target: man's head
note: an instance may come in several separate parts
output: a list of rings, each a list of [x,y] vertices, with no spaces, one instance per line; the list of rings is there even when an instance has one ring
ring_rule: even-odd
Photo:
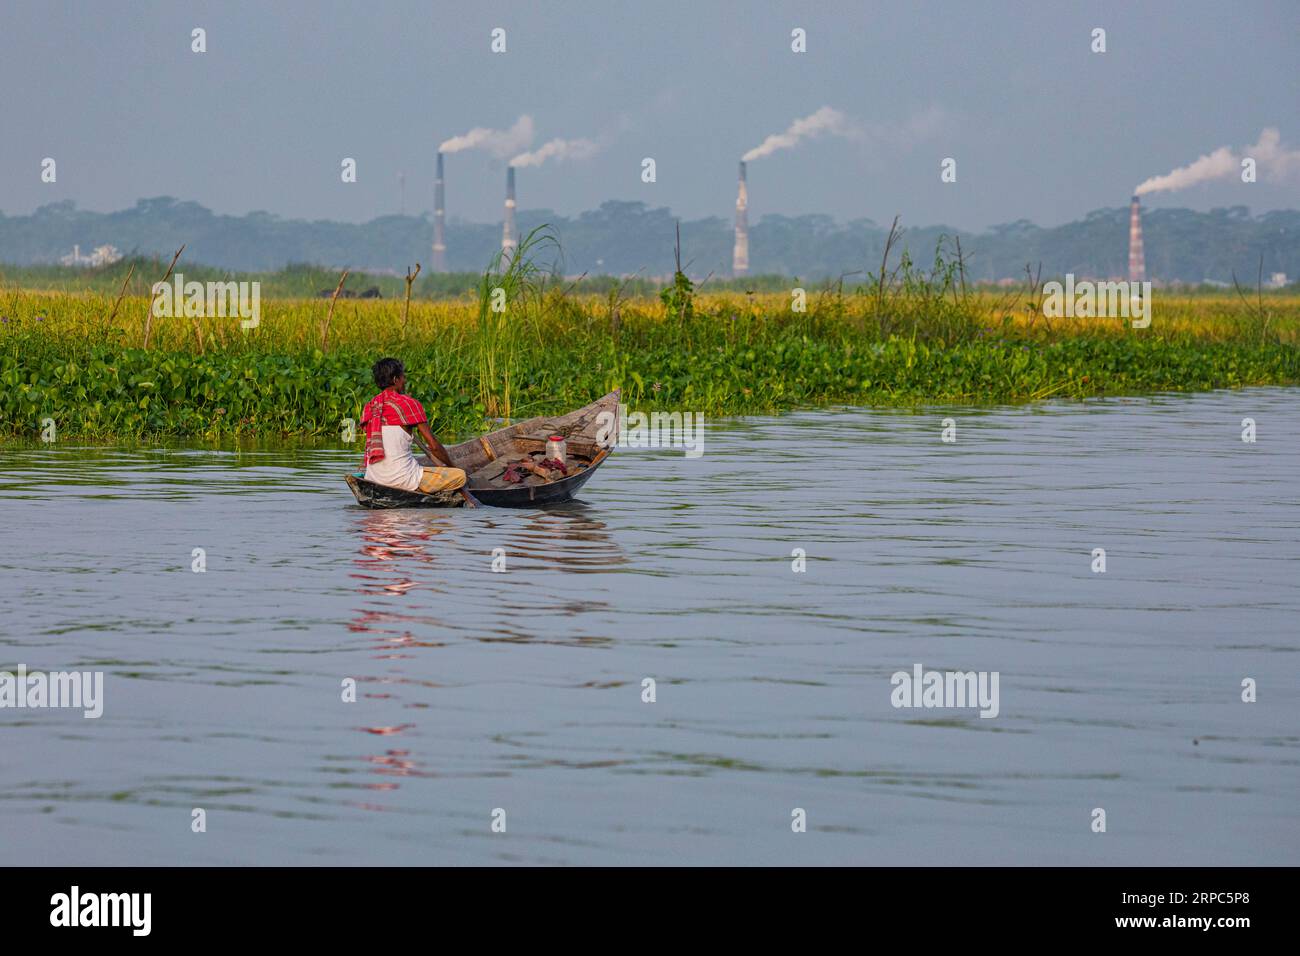
[[[398,358],[381,358],[372,368],[372,374],[376,385],[381,389],[392,388],[400,394],[404,389],[405,383],[405,371],[403,363]]]

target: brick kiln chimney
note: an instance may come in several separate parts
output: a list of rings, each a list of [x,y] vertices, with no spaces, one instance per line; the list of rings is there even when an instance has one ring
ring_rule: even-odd
[[[434,228],[432,267],[435,273],[446,273],[445,215],[444,157],[440,150],[436,157]]]
[[[739,164],[739,173],[738,196],[736,202],[735,237],[733,253],[733,276],[743,276],[747,274],[749,267],[749,243],[747,217],[747,196],[746,163],[742,160]]]
[[[516,199],[515,184],[515,167],[509,166],[507,170],[507,183],[502,240],[502,252],[506,260],[511,259],[518,245],[518,239],[515,220]]]
[[[1144,250],[1141,225],[1141,218],[1139,196],[1133,195],[1131,202],[1129,248],[1129,283],[1142,283],[1145,279],[1145,267]]]

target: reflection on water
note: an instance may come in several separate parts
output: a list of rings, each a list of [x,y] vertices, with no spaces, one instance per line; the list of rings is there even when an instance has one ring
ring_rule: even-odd
[[[18,863],[1172,863],[1287,863],[1300,851],[1297,613],[1300,609],[1300,449],[1293,390],[926,413],[838,410],[713,425],[703,458],[622,450],[574,502],[541,510],[363,511],[340,480],[356,453],[332,448],[19,448],[0,458],[0,666],[105,671],[105,716],[94,722],[65,711],[0,709],[7,744],[0,771],[6,861]],[[890,707],[891,673],[923,667],[1000,672],[1000,716]],[[1106,807],[1112,839],[1091,834],[1089,812]],[[190,811],[208,810],[209,834],[190,834]],[[959,442],[940,442],[941,418],[957,417]],[[808,810],[808,833],[790,833],[791,808]],[[1240,442],[1241,418],[1259,422],[1259,442]],[[1258,681],[1259,704],[1240,701],[1242,679]],[[507,834],[490,832],[493,809],[507,810]],[[1096,547],[1107,549],[1107,572],[1090,571]]]
[[[446,647],[448,641],[423,639],[415,632],[444,625],[429,597],[446,591],[437,556],[455,550],[452,540],[465,525],[460,511],[417,510],[355,511],[352,517],[360,547],[354,563],[358,605],[349,630],[373,636],[367,644],[375,660],[394,662],[415,659],[420,648]],[[593,569],[606,570],[628,562],[591,507],[578,500],[531,512],[509,513],[504,519],[485,509],[478,527],[501,541],[506,573],[512,556],[576,572]],[[503,611],[490,631],[473,638],[483,642],[532,642],[589,645],[609,642],[609,638],[580,634],[558,636],[550,625],[538,631],[528,627],[529,613],[509,605],[509,588],[503,586]],[[407,688],[439,687],[436,682],[407,677],[401,664],[392,663],[385,674],[357,677],[363,698],[374,700],[402,701]],[[385,776],[434,776],[420,769],[408,750],[387,750],[364,757],[373,773]],[[388,737],[415,729],[421,721],[415,716],[407,723],[356,728],[362,733]],[[572,617],[607,605],[599,601],[570,602],[541,609]],[[394,609],[386,597],[409,594],[416,609]],[[366,788],[392,791],[401,785],[392,780]],[[382,803],[369,802],[353,804],[367,810],[386,810]],[[430,705],[418,701],[405,704],[414,711],[428,710]]]

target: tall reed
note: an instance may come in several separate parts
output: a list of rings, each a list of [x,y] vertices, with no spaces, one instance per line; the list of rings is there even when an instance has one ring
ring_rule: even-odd
[[[477,307],[477,335],[475,340],[479,398],[486,418],[509,420],[512,415],[512,381],[516,374],[520,341],[527,325],[537,323],[544,308],[547,272],[543,268],[540,257],[548,251],[558,252],[560,246],[547,225],[536,227],[522,239],[512,255],[499,251],[481,277]]]

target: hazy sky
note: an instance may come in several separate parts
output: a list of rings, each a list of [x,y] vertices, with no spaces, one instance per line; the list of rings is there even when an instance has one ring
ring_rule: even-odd
[[[535,125],[534,148],[555,137],[592,139],[595,155],[519,170],[519,205],[574,214],[608,199],[641,200],[688,218],[733,215],[737,158],[767,137],[826,105],[844,113],[844,136],[824,135],[757,160],[750,165],[750,215],[817,213],[973,228],[1027,218],[1048,226],[1126,202],[1136,184],[1225,146],[1240,150],[1276,126],[1286,148],[1300,148],[1300,2],[1082,2],[746,2],[605,0],[601,2],[81,2],[5,0],[0,25],[0,211],[14,216],[56,199],[103,211],[127,207],[143,196],[172,195],[233,215],[261,209],[286,217],[359,221],[399,211],[399,173],[405,172],[407,212],[432,209],[433,154],[439,142],[474,127],[508,128],[526,113]],[[469,150],[447,158],[448,216],[486,222],[500,219],[505,160]],[[1149,206],[1250,206],[1253,212],[1300,206],[1300,181],[1272,182],[1263,173],[1254,185],[1232,177],[1146,198]],[[40,182],[42,158],[57,159],[57,183]],[[807,30],[807,53],[791,52],[791,29]],[[957,182],[939,181],[944,157],[957,159]],[[340,182],[344,157],[357,160],[357,183]],[[207,53],[190,52],[194,27],[207,31]],[[1094,27],[1106,29],[1107,53],[1089,50]],[[656,159],[657,182],[641,182],[642,158]],[[507,53],[489,50],[494,27],[505,28]]]

